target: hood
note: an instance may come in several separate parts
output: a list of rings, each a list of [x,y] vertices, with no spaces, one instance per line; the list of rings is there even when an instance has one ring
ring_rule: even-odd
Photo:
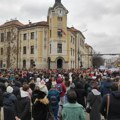
[[[56,82],[58,83],[62,83],[62,78],[60,77],[58,77]]]
[[[41,104],[48,105],[49,103],[49,101],[47,97],[46,96],[42,99],[37,99],[36,98],[35,103],[38,102],[43,103]]]
[[[29,93],[26,91],[22,91],[24,90],[20,89],[20,94],[21,98],[28,97],[29,97]]]
[[[117,98],[115,99],[120,99],[120,91],[114,91],[116,92],[112,92],[113,97]]]
[[[11,93],[5,92],[3,95],[3,97],[8,98],[10,98],[8,97],[12,94]]]
[[[92,93],[95,95],[101,95],[101,93],[96,89],[92,89]]]

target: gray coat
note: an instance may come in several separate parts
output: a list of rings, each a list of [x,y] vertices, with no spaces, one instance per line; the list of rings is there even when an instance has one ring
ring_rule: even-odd
[[[99,91],[95,89],[94,89],[88,94],[87,99],[87,104],[91,104],[89,105],[93,108],[92,109],[90,113],[90,120],[101,120],[100,110],[101,100],[101,95]]]

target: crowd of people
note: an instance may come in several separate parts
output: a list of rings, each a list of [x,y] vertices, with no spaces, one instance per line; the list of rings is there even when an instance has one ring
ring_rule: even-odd
[[[120,120],[120,111],[118,110],[120,107],[120,71],[111,72],[111,71],[101,70],[89,68],[90,69],[82,69],[60,70],[55,70],[57,69],[52,70],[40,69],[23,70],[17,69],[11,70],[5,70],[0,72],[0,106],[1,114],[0,116],[1,120],[57,120],[86,120],[86,112],[89,112],[89,120],[101,120],[101,115],[103,115],[105,119],[110,120]]]

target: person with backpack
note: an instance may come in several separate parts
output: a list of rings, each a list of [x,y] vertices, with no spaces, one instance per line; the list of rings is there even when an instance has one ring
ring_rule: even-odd
[[[59,92],[56,88],[56,84],[52,84],[51,88],[48,93],[48,98],[50,102],[51,110],[55,118],[55,120],[58,120],[58,114],[59,106],[60,96]]]
[[[113,83],[111,87],[111,93],[109,94],[107,94],[103,97],[101,106],[100,111],[100,113],[106,118],[104,119],[111,120],[120,120],[120,109],[119,111],[120,107],[120,90],[118,90],[118,84],[117,83]]]
[[[61,114],[63,106],[65,102],[65,101],[66,87],[64,83],[63,84],[63,79],[59,76],[56,81],[57,85],[56,83],[56,88],[58,91],[60,95],[59,109],[58,113],[58,117],[61,118]]]
[[[90,93],[89,91],[89,93],[86,100],[87,104],[86,107],[86,111],[90,114],[89,118],[90,116],[90,120],[101,120],[100,109],[101,102],[102,100],[101,93],[99,91],[99,87],[97,83],[95,81],[92,85],[92,89]]]

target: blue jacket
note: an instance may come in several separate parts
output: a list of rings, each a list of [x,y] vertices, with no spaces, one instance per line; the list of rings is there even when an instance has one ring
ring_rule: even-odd
[[[51,88],[48,93],[48,98],[50,102],[51,107],[54,108],[58,107],[59,105],[60,98],[60,94],[56,89],[52,88]],[[57,101],[53,106],[51,103],[51,96],[55,96],[57,100]]]

